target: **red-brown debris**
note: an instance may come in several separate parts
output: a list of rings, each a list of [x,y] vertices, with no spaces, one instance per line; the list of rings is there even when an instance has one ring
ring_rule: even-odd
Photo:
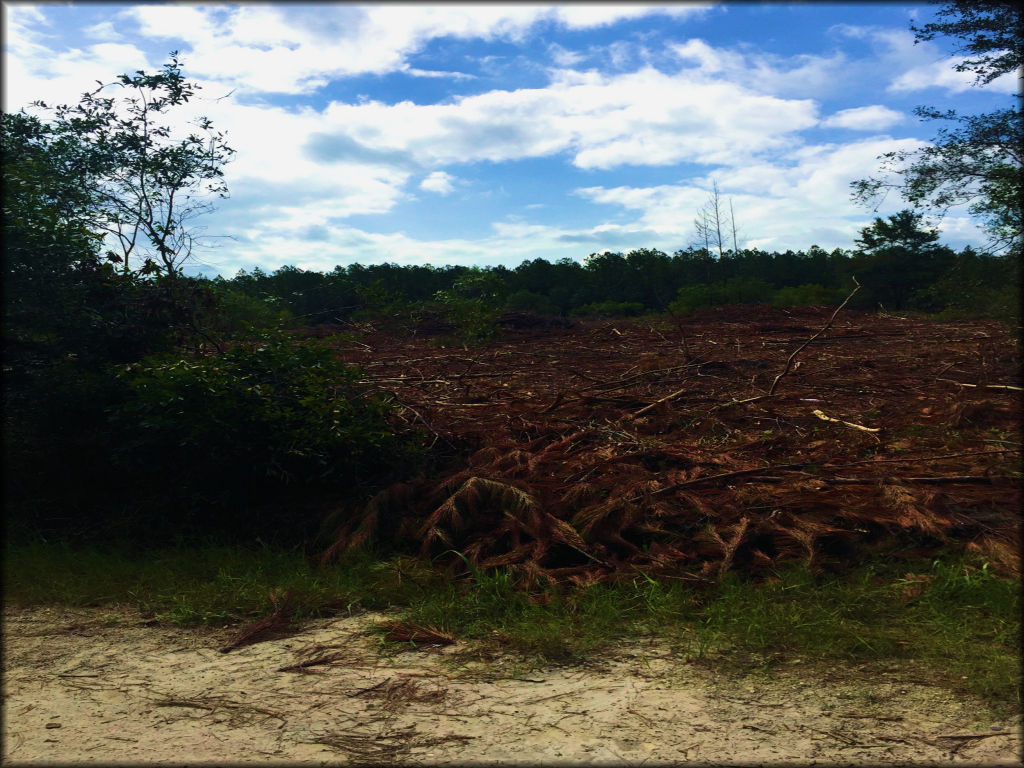
[[[503,339],[478,346],[370,332],[335,336],[339,357],[365,369],[367,386],[390,393],[407,422],[420,425],[432,440],[460,458],[450,471],[390,487],[348,516],[326,558],[375,538],[437,557],[459,568],[507,567],[529,585],[573,579],[591,581],[644,571],[695,579],[711,579],[731,568],[761,574],[782,563],[801,559],[816,567],[837,567],[899,540],[926,551],[952,545],[980,551],[1005,573],[1019,575],[1020,445],[1020,349],[1003,324],[987,320],[949,322],[844,310],[830,329],[802,352],[771,398],[763,397],[793,351],[823,326],[830,308],[726,307],[704,310],[677,321],[664,318],[580,322],[576,327],[505,331]]]

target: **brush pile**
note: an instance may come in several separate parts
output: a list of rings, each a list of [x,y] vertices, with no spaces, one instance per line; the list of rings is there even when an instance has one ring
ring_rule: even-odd
[[[338,510],[339,532],[325,559],[370,540],[448,561],[454,569],[507,567],[527,584],[586,582],[645,573],[698,580],[712,580],[731,568],[758,575],[792,560],[808,562],[812,568],[839,568],[871,551],[914,550],[922,554],[951,544],[981,551],[999,569],[1019,576],[1020,442],[1020,365],[1018,345],[1000,323],[985,320],[944,322],[844,310],[831,328],[802,351],[771,397],[765,396],[792,352],[823,326],[831,313],[828,308],[725,307],[700,311],[679,321],[648,319],[580,323],[576,327],[508,330],[502,340],[472,347],[368,333],[356,348],[339,336],[338,356],[365,369],[369,386],[391,392],[409,421],[419,424],[458,460],[449,472],[388,487],[360,508]]]

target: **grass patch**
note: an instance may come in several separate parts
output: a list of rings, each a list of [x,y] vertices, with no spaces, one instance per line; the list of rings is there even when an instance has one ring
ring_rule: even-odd
[[[910,563],[870,562],[845,575],[816,579],[804,569],[796,567],[780,572],[778,579],[755,587],[732,576],[716,589],[700,610],[705,646],[716,647],[726,644],[738,649],[765,654],[790,654],[822,659],[844,658],[862,660],[913,659],[925,662],[949,684],[1006,704],[1020,703],[1020,588],[1018,583],[993,575],[985,563],[975,558],[948,557]]]
[[[914,659],[934,670],[936,681],[981,695],[994,705],[1014,708],[1020,705],[1020,589],[1017,583],[994,575],[982,559],[952,555],[925,561],[872,560],[843,575],[816,576],[800,566],[781,570],[771,579],[755,584],[732,574],[714,587],[699,592],[678,581],[655,581],[642,574],[618,582],[529,594],[519,589],[510,573],[500,570],[454,578],[416,558],[379,558],[368,552],[352,554],[330,568],[315,568],[301,551],[258,547],[173,547],[141,553],[125,548],[74,548],[60,543],[8,544],[4,565],[5,601],[20,605],[130,606],[180,625],[226,625],[251,620],[272,611],[271,595],[291,590],[296,620],[360,609],[397,609],[403,619],[479,642],[485,653],[507,652],[544,662],[577,663],[593,657],[620,639],[641,636],[663,636],[689,658],[714,658],[714,664],[736,663],[743,656],[777,660],[789,657],[859,660]]]

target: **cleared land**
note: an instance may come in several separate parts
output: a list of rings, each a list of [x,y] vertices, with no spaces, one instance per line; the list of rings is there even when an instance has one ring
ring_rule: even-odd
[[[980,552],[1005,575],[1019,576],[1020,442],[1020,348],[1000,322],[982,320],[949,322],[865,312],[841,312],[832,326],[793,358],[792,354],[827,323],[830,308],[725,307],[698,312],[674,323],[664,320],[590,321],[570,329],[508,330],[505,339],[480,346],[445,345],[437,338],[377,333],[370,327],[320,327],[317,334],[335,340],[339,355],[368,371],[367,386],[391,391],[408,421],[420,425],[455,457],[449,472],[395,485],[359,509],[338,509],[337,519],[348,522],[339,538],[338,551],[372,537],[446,554],[452,565],[503,566],[528,582],[594,581],[637,571],[703,580],[733,569],[759,575],[792,560],[839,570],[871,551],[890,551],[896,541],[921,554],[952,544]]]

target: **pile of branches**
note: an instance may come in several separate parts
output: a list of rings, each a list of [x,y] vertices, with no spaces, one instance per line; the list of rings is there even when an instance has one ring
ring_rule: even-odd
[[[1019,490],[1017,482],[973,476],[907,476],[896,471],[878,476],[809,462],[744,470],[697,451],[637,450],[626,435],[590,428],[551,442],[544,437],[524,444],[485,447],[472,455],[464,469],[441,480],[399,483],[379,493],[343,527],[326,558],[371,541],[402,549],[416,548],[426,558],[448,553],[451,564],[465,563],[477,569],[505,567],[529,584],[597,580],[642,571],[710,581],[734,566],[747,573],[767,573],[781,564],[800,560],[814,568],[842,564],[871,548],[890,544],[894,537],[937,545],[957,540],[979,541],[1000,559],[1013,563],[1013,544],[1006,530],[1000,530],[998,509],[1012,503]],[[944,491],[947,479],[958,488],[955,498]],[[965,493],[976,503],[966,504]]]
[[[942,329],[867,315],[820,340],[814,366],[801,366],[790,350],[806,348],[794,334],[814,330],[788,314],[773,324],[765,311],[715,320],[706,342],[692,326],[685,354],[659,330],[624,325],[551,332],[549,343],[499,344],[470,358],[461,350],[426,352],[412,346],[391,357],[372,349],[370,369],[437,438],[477,446],[454,471],[391,485],[358,508],[336,510],[337,534],[323,560],[369,543],[446,562],[456,571],[505,567],[527,585],[607,580],[644,573],[711,582],[732,569],[757,576],[790,562],[805,562],[812,570],[839,569],[871,552],[903,547],[925,553],[953,544],[982,551],[998,568],[1018,574],[1020,474],[1006,465],[1020,450],[983,443],[951,451],[938,439],[879,439],[879,429],[825,414],[820,407],[849,416],[866,397],[892,434],[912,427],[909,401],[930,403],[917,418],[964,432],[1014,425],[1019,414],[1019,385],[955,388],[929,373],[929,397],[913,369],[914,359],[963,380],[974,373],[937,362],[991,341],[988,376],[1013,369],[1015,358],[988,332],[965,327],[955,339]],[[753,398],[738,390],[753,374],[762,383]],[[721,344],[726,332],[737,338],[735,350]],[[509,367],[523,360],[548,361],[528,368]],[[921,340],[932,333],[947,333],[941,343]],[[759,341],[740,348],[744,333]],[[888,356],[869,353],[889,343]]]

